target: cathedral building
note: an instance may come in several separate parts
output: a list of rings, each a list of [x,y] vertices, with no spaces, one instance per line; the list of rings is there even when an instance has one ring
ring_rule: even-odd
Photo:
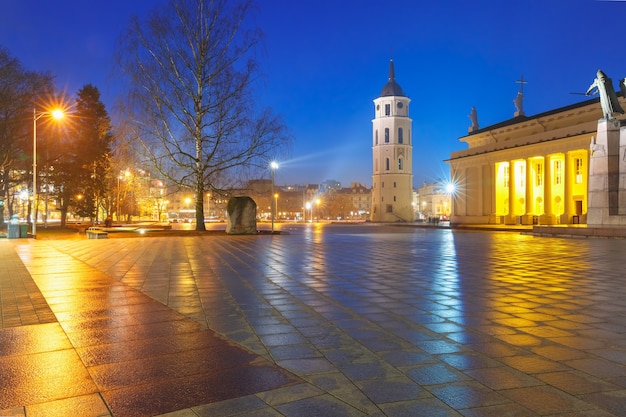
[[[412,120],[409,116],[409,105],[411,100],[405,95],[396,80],[393,60],[390,61],[388,82],[383,88],[379,97],[374,100],[375,112],[375,117],[372,121],[373,133],[372,141],[373,167],[372,189],[371,193],[372,197],[370,216],[371,222],[414,222],[414,215],[412,185]]]
[[[603,115],[600,100],[596,98],[528,117],[521,108],[521,96],[515,103],[518,109],[513,118],[494,125],[482,128],[478,127],[475,109],[470,116],[472,123],[468,135],[461,137],[460,141],[467,144],[467,149],[451,153],[449,161],[451,178],[456,183],[456,191],[453,197],[451,224],[573,224],[586,223],[589,206],[590,160],[594,144],[598,134],[598,124]],[[624,107],[624,98],[619,96],[619,101]]]

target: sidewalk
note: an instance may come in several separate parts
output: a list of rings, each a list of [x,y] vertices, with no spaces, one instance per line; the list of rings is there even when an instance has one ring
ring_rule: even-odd
[[[0,257],[12,279],[1,270],[2,317],[12,318],[6,282],[34,282],[38,288],[28,287],[29,300],[14,295],[15,305],[35,304],[41,313],[6,322],[0,330],[0,415],[45,416],[307,416],[626,416],[626,288],[622,268],[626,241],[599,239],[545,239],[517,233],[465,232],[369,225],[286,225],[289,235],[122,238],[104,240],[0,240]]]

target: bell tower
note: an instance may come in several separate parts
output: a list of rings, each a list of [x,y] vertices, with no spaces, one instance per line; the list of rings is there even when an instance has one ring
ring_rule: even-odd
[[[410,100],[403,92],[400,86],[395,80],[394,61],[390,60],[388,83],[383,88],[380,96],[374,100],[375,112],[375,117],[372,121],[373,128],[372,147],[373,160],[372,199],[370,218],[371,222],[414,222],[414,211],[412,205],[412,120],[409,116],[409,108]]]

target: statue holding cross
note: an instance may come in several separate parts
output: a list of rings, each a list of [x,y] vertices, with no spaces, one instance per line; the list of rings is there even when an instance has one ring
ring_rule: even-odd
[[[600,102],[603,112],[604,118],[607,120],[613,119],[613,113],[617,113],[624,114],[624,111],[621,107],[614,89],[611,78],[607,77],[605,73],[601,70],[598,70],[594,81],[585,94],[588,96],[595,93],[598,93],[600,97]]]
[[[513,100],[516,108],[516,111],[514,115],[516,117],[523,116],[525,115],[523,109],[523,100],[524,96],[523,91],[524,84],[525,84],[529,83],[525,80],[524,81],[523,75],[521,75],[520,79],[515,82],[520,84],[520,88],[515,99]]]

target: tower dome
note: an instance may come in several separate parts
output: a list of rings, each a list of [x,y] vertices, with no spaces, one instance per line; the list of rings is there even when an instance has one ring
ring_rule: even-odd
[[[390,62],[389,76],[387,84],[383,88],[380,95],[381,97],[392,96],[404,96],[402,89],[399,84],[395,80],[395,75],[393,59],[391,59]]]

